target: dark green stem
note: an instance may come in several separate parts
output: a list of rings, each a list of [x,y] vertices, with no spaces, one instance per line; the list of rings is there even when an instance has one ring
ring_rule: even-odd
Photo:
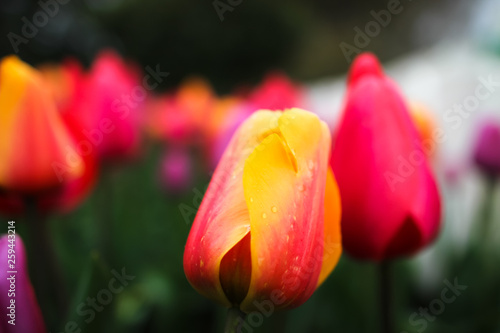
[[[49,229],[48,222],[45,215],[39,212],[34,198],[26,198],[26,229],[28,233],[30,243],[27,247],[30,251],[28,254],[28,261],[31,267],[31,279],[47,325],[50,331],[58,328],[59,319],[65,317],[68,305],[66,295],[66,289],[65,285],[53,246],[53,241]]]
[[[102,200],[99,202],[101,215],[101,219],[98,223],[98,227],[101,235],[100,242],[100,247],[104,257],[108,263],[114,263],[115,249],[113,241],[115,237],[113,233],[114,221],[113,201],[114,197],[114,181],[112,171],[111,169],[106,168],[103,173],[102,182]]]
[[[480,208],[479,215],[480,231],[478,237],[480,238],[477,240],[479,244],[487,244],[487,240],[489,237],[491,223],[493,212],[495,205],[494,201],[496,182],[496,178],[492,177],[487,177],[485,180],[485,195],[482,204]]]
[[[392,310],[391,302],[392,294],[391,289],[392,285],[391,276],[391,261],[384,261],[379,264],[380,277],[379,275],[380,289],[380,298],[381,320],[381,333],[393,333]]]
[[[233,307],[228,310],[224,332],[225,333],[237,333],[241,332],[241,328],[246,316],[239,308]]]

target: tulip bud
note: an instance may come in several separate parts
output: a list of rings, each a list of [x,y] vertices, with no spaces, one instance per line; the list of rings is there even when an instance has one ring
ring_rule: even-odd
[[[42,333],[46,332],[44,323],[40,309],[36,299],[34,291],[29,278],[24,245],[19,235],[12,235],[3,235],[0,239],[0,288],[2,292],[0,295],[0,306],[5,314],[0,322],[0,332],[7,333],[27,332],[34,333]]]
[[[492,120],[479,126],[474,152],[474,160],[479,169],[483,171],[487,175],[491,177],[497,177],[500,173],[500,123],[496,120]]]
[[[139,113],[145,103],[148,94],[147,87],[142,85],[136,71],[127,66],[118,54],[111,51],[103,51],[96,58],[89,73],[84,87],[85,91],[83,100],[77,111],[81,113],[82,122],[86,127],[82,128],[89,140],[101,159],[107,161],[114,161],[132,158],[138,153],[140,139],[139,126],[140,122]],[[84,116],[90,114],[92,117]]]
[[[334,268],[340,255],[340,201],[336,184],[332,173],[328,169],[328,158],[330,146],[330,135],[327,125],[311,113],[298,109],[293,109],[283,112],[259,111],[250,116],[236,131],[221,159],[202,202],[188,238],[184,254],[184,269],[189,282],[198,292],[227,306],[235,306],[248,313],[265,301],[275,309],[293,308],[305,302]]]
[[[63,169],[57,169],[56,162],[66,161],[67,149],[75,150],[75,143],[68,132],[56,110],[55,104],[44,84],[42,77],[37,71],[13,56],[2,59],[0,66],[0,189],[26,195],[34,195],[60,187],[66,182],[81,175],[84,168],[81,157],[76,156],[71,166]]]
[[[382,260],[405,255],[411,255],[432,241],[437,234],[440,222],[440,198],[435,180],[430,167],[428,159],[420,144],[420,137],[410,116],[405,100],[397,87],[383,72],[379,61],[372,54],[362,54],[354,61],[348,77],[348,89],[344,104],[343,115],[337,133],[331,159],[331,164],[339,185],[342,204],[342,228],[343,244],[347,252],[353,256],[362,259]]]

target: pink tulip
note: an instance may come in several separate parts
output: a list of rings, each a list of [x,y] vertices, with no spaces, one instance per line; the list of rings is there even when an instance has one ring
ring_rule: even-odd
[[[39,306],[36,299],[35,294],[28,275],[28,270],[24,245],[19,235],[3,235],[0,239],[0,290],[2,291],[0,295],[0,306],[4,315],[0,321],[0,332],[5,333],[42,333],[46,332],[45,326]],[[16,259],[8,262],[8,258]],[[15,316],[9,315],[14,313]],[[13,271],[17,273],[9,273]]]
[[[381,260],[413,254],[431,242],[437,235],[440,223],[440,198],[434,176],[429,165],[429,161],[419,144],[420,138],[401,92],[393,81],[386,77],[376,57],[371,54],[362,54],[353,62],[348,79],[348,89],[344,104],[343,114],[334,143],[331,164],[339,185],[342,204],[342,231],[343,243],[347,252],[355,257],[363,259]]]

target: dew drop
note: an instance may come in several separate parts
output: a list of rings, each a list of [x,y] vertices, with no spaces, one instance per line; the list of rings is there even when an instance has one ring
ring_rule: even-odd
[[[273,213],[276,213],[277,211],[277,207],[275,206],[273,206],[271,210],[272,210]]]
[[[254,200],[251,196],[250,201],[251,202],[255,201]]]
[[[267,214],[265,213],[263,213],[262,216],[263,219],[267,218]]]
[[[298,186],[298,190],[301,192],[304,192],[305,188],[303,184],[301,184]]]

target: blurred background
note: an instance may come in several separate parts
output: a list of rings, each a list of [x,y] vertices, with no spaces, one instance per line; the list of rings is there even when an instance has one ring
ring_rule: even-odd
[[[500,84],[489,85],[490,96],[467,108],[466,116],[450,121],[450,113],[456,105],[466,105],[480,84],[500,81],[500,2],[493,0],[401,0],[399,10],[374,31],[365,31],[367,24],[392,1],[280,1],[244,0],[227,10],[217,9],[212,1],[150,0],[72,0],[48,1],[6,0],[0,1],[0,57],[15,54],[44,73],[50,80],[66,86],[69,81],[58,81],[59,74],[79,63],[77,73],[94,73],[103,50],[113,63],[122,58],[138,84],[151,69],[165,73],[136,109],[142,140],[133,154],[100,162],[93,184],[70,209],[55,210],[46,216],[50,237],[70,302],[66,314],[49,309],[49,305],[41,304],[44,315],[59,321],[58,333],[68,321],[75,321],[82,332],[222,332],[226,311],[195,292],[184,277],[181,254],[197,208],[225,144],[236,126],[254,108],[281,108],[297,105],[316,113],[334,130],[345,91],[345,76],[352,58],[361,51],[373,51],[382,61],[388,74],[399,84],[408,99],[426,106],[436,128],[441,128],[447,136],[439,145],[433,159],[444,201],[443,228],[437,242],[415,257],[397,261],[394,271],[395,290],[394,308],[397,332],[500,332],[500,218],[497,173],[487,170],[475,157],[486,126],[500,132]],[[379,326],[376,265],[355,261],[344,254],[331,276],[306,304],[291,311],[273,314],[254,332],[375,332]],[[106,286],[114,271],[123,269],[135,278],[89,322],[76,308]],[[456,280],[467,289],[424,325],[414,323],[424,316],[412,316],[440,298],[446,282]],[[28,249],[28,260],[33,266],[30,247],[36,236],[23,215],[5,212],[2,219],[14,218]],[[494,133],[487,139],[492,156],[499,149]],[[34,25],[37,13],[42,10],[48,14]]]

